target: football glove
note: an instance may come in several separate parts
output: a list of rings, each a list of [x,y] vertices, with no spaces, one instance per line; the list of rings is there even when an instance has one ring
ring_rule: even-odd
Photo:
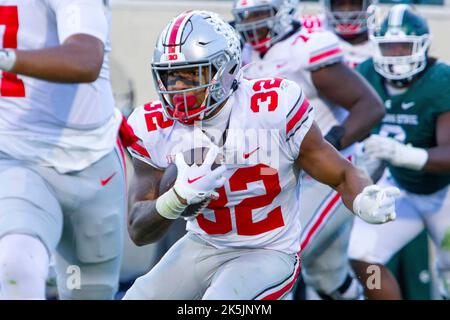
[[[222,187],[227,179],[222,175],[226,170],[226,166],[223,164],[213,170],[212,171],[212,166],[218,154],[219,150],[218,146],[211,146],[209,149],[204,161],[201,165],[195,165],[190,166],[185,162],[183,154],[181,153],[176,154],[175,163],[177,167],[177,178],[175,182],[174,189],[178,196],[185,200],[188,205],[198,203],[208,198],[217,198],[218,194],[215,189]]]
[[[10,50],[0,49],[0,69],[6,71],[10,71],[13,67],[15,63],[16,59],[16,55],[14,51],[12,50]]]
[[[381,224],[395,219],[396,215],[395,210],[395,200],[400,194],[400,190],[395,187],[381,188],[376,185],[371,185],[364,188],[362,192],[358,194],[353,203],[353,212],[365,221],[372,224]]]
[[[390,162],[393,166],[402,167],[414,170],[422,170],[428,159],[428,152],[424,149],[414,147],[410,145],[405,145],[392,138],[385,137],[377,135],[372,135],[364,142],[364,149],[368,156],[372,156]]]

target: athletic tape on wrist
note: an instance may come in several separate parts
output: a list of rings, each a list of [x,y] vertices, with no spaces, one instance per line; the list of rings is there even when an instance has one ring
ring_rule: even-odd
[[[171,188],[158,198],[156,202],[156,209],[159,214],[165,218],[173,220],[179,218],[184,210],[188,206],[181,203],[173,188]]]

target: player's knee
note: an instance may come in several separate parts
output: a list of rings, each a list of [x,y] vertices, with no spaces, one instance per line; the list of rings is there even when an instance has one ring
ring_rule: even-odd
[[[90,285],[84,285],[78,289],[67,289],[59,291],[60,299],[65,300],[110,300],[114,299],[114,297],[117,291],[117,286],[108,284],[92,284]]]
[[[20,286],[22,282],[24,286],[29,280],[38,275],[35,271],[33,266],[28,263],[23,263],[28,260],[25,256],[26,254],[9,250],[4,250],[0,255],[0,281],[3,286],[7,285],[16,286]]]
[[[47,275],[49,262],[48,254],[45,247],[40,240],[32,236],[10,234],[12,235],[7,235],[0,239],[0,277],[3,279],[9,278],[12,282],[31,278],[40,277],[44,282]]]
[[[45,297],[45,282],[48,274],[49,260],[48,254],[45,247],[40,240],[34,237],[25,235],[6,235],[0,241],[0,283],[2,287],[2,291],[5,298],[42,299]],[[14,297],[10,295],[14,293]]]

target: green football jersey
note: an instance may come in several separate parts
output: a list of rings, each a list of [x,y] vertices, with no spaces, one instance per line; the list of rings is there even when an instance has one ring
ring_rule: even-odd
[[[373,60],[369,59],[356,68],[374,88],[384,102],[386,109],[386,115],[380,124],[373,128],[372,133],[392,137],[405,144],[411,144],[416,147],[428,149],[436,146],[436,124],[438,116],[442,113],[450,111],[450,65],[438,61],[426,69],[416,81],[402,94],[390,96],[386,89],[384,79],[374,69]],[[419,194],[431,194],[447,186],[450,182],[450,173],[432,173],[407,169],[389,165],[390,172],[398,184],[407,191]]]

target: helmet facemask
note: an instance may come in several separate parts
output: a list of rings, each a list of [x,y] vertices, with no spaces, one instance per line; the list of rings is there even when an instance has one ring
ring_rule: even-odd
[[[230,89],[235,78],[235,74],[231,74],[228,79],[224,74],[234,70],[230,70],[232,64],[236,70],[240,68],[223,52],[214,56],[207,60],[187,63],[180,62],[174,63],[152,63],[152,73],[155,81],[158,87],[158,93],[167,117],[171,119],[177,120],[185,124],[192,124],[196,121],[200,121],[223,103],[232,93]]]
[[[235,21],[235,28],[240,34],[244,41],[252,46],[254,50],[261,52],[265,52],[274,44],[282,38],[293,29],[293,23],[297,12],[298,0],[282,0],[264,1],[248,2],[241,0],[237,0],[232,11]]]
[[[362,34],[367,31],[367,21],[372,12],[368,10],[370,3],[373,1],[367,0],[325,0],[325,8],[327,19],[333,28],[336,34],[337,34],[343,38],[353,38]]]
[[[402,4],[392,6],[386,18],[381,22],[381,15],[374,15],[374,19],[369,20],[369,38],[374,45],[374,50],[373,60],[375,70],[382,76],[390,82],[399,87],[404,87],[410,83],[426,68],[428,57],[428,52],[431,42],[431,37],[426,20],[416,14],[410,6]]]
[[[430,43],[430,34],[418,36],[408,36],[400,34],[398,35],[387,35],[382,37],[372,36],[371,39],[375,45],[374,62],[375,70],[388,80],[404,80],[409,81],[417,74],[425,69],[427,61],[427,54]]]
[[[241,35],[245,42],[250,44],[256,51],[265,51],[270,47],[272,43],[277,41],[280,38],[281,34],[275,27],[279,23],[280,17],[277,15],[276,8],[272,7],[269,5],[265,5],[244,9],[234,9],[233,12],[236,23],[235,28]]]

